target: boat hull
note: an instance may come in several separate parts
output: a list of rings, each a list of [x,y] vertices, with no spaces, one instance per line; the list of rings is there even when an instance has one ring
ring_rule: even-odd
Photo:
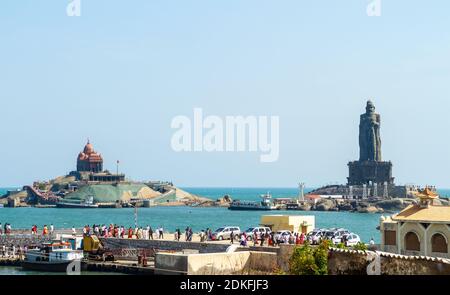
[[[100,206],[96,205],[89,205],[77,204],[61,203],[57,203],[56,206],[58,208],[81,208],[86,209],[97,208]]]
[[[242,211],[267,211],[276,210],[276,208],[262,207],[234,207],[231,206],[227,209],[231,210]]]
[[[47,262],[33,262],[23,261],[21,266],[25,269],[30,270],[36,271],[51,272],[67,272],[67,269],[68,265],[73,261],[55,262],[51,263]],[[85,267],[85,264],[81,262],[81,267],[82,271]]]

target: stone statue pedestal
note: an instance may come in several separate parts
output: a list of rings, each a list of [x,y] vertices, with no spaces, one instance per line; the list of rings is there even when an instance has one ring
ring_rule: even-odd
[[[384,184],[385,182],[388,184],[394,184],[394,179],[392,176],[392,162],[376,161],[354,161],[348,163],[349,170],[348,185],[356,185],[371,184],[375,183],[380,184]]]

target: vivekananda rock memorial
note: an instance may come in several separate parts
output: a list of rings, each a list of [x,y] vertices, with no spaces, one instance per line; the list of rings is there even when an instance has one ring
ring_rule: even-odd
[[[103,159],[101,155],[101,154],[96,153],[92,144],[88,141],[83,150],[83,152],[80,152],[77,159],[77,171],[80,172],[91,172],[95,173],[102,172],[103,170]]]
[[[75,188],[64,197],[64,202],[70,202],[85,201],[92,196],[93,202],[112,206],[118,203],[128,203],[134,200],[156,200],[160,201],[173,200],[174,195],[168,195],[164,199],[162,193],[154,189],[145,183],[128,181],[125,180],[125,175],[117,173],[115,174],[103,169],[103,158],[101,154],[95,151],[93,144],[88,140],[82,152],[77,155],[77,170],[70,173],[69,176],[76,177],[76,182],[71,186]]]

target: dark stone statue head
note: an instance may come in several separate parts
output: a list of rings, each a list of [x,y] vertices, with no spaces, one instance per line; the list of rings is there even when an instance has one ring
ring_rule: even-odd
[[[366,113],[374,113],[375,111],[375,107],[372,101],[370,100],[367,101],[366,109]]]

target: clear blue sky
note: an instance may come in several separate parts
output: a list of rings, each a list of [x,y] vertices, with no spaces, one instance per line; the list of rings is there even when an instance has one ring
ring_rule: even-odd
[[[159,179],[170,180],[181,186],[295,186],[300,179],[310,186],[346,181],[348,161],[358,159],[358,123],[367,99],[372,98],[382,118],[383,159],[393,161],[397,183],[433,184],[442,187],[450,187],[450,16],[450,1],[382,0],[382,17],[367,17],[366,10],[369,0],[322,1],[278,0],[146,0],[138,1],[82,0],[82,17],[66,17],[67,0],[10,0],[0,2],[0,186],[16,186],[61,175],[75,169],[76,157],[89,137],[96,148],[105,157],[105,167],[114,170],[116,160],[121,159],[121,170],[135,180]],[[192,115],[193,107],[201,107],[207,115],[280,115],[280,159],[274,163],[260,163],[258,153],[175,153],[170,146],[172,118],[177,115]]]

